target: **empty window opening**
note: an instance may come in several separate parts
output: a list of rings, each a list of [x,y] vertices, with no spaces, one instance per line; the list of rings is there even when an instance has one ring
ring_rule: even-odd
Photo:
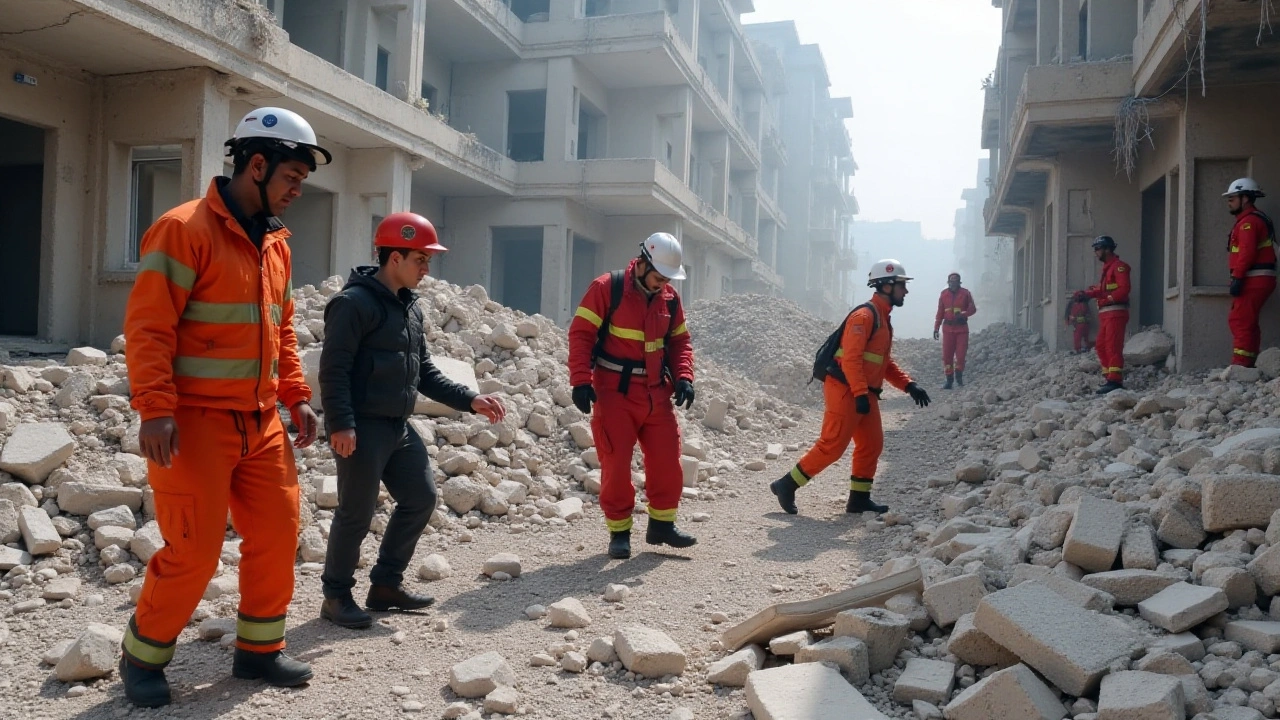
[[[391,52],[382,47],[378,47],[377,52],[375,85],[380,89],[384,91],[388,90],[390,64]]]
[[[549,18],[550,0],[511,0],[510,5],[511,12],[523,22],[527,23],[540,22],[546,22]]]
[[[1166,210],[1166,179],[1162,177],[1141,193],[1141,217],[1140,262],[1137,275],[1139,321],[1142,326],[1163,323],[1164,291],[1162,280],[1165,261]]]
[[[536,90],[534,91],[512,91],[508,93],[508,157],[518,162],[539,162],[544,159],[546,120],[546,90]]]
[[[437,104],[438,96],[438,89],[429,83],[423,82],[421,86],[420,98],[426,103],[428,111],[435,114],[440,114],[440,109]]]
[[[541,312],[543,235],[543,228],[539,226],[492,228],[493,244],[490,289],[496,301],[529,314]]]
[[[132,264],[139,262],[142,237],[149,227],[164,213],[181,203],[180,189],[182,166],[180,145],[136,147],[131,150],[130,214],[129,246],[126,261]]]
[[[345,15],[347,0],[308,0],[304,2],[289,2],[281,22],[282,27],[288,32],[290,42],[339,67],[344,67]]]
[[[0,224],[5,238],[0,243],[0,335],[36,336],[39,328],[40,260],[43,223],[45,131],[40,128],[0,118]]]
[[[575,302],[584,295],[591,282],[599,275],[598,264],[599,250],[596,242],[574,233],[572,244],[571,299]]]
[[[596,17],[610,14],[611,10],[611,0],[586,0],[584,14],[588,17]]]
[[[577,158],[581,160],[592,159],[599,159],[605,157],[605,116],[588,101],[584,100],[580,104],[580,108],[577,120],[578,129]]]

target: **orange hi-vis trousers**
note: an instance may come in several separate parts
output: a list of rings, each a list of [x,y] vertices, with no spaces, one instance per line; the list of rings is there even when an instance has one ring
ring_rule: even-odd
[[[864,415],[856,412],[855,399],[847,385],[829,376],[823,384],[825,410],[820,438],[799,461],[791,473],[792,479],[801,487],[811,479],[836,462],[843,456],[850,442],[854,443],[851,477],[851,490],[867,492],[871,490],[884,442],[878,395],[869,392],[870,412]]]
[[[942,329],[942,345],[944,374],[949,377],[953,375],[955,371],[964,372],[965,364],[969,339],[969,328],[965,325],[956,326],[944,325]]]
[[[228,509],[241,540],[240,593],[236,647],[253,652],[271,652],[285,647],[285,616],[294,591],[294,568],[299,520],[299,487],[290,439],[274,408],[260,413],[179,405],[175,414],[180,446],[170,469],[148,462],[157,518],[166,545],[149,560],[141,595],[123,640],[124,654],[138,666],[162,669],[173,657],[177,637],[189,621],[217,568],[225,535]]]

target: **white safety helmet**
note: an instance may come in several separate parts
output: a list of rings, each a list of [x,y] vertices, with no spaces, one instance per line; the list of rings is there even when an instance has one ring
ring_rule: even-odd
[[[905,269],[901,263],[894,259],[883,259],[874,264],[868,274],[868,286],[872,287],[883,282],[903,282],[914,279],[907,275]]]
[[[1226,192],[1222,196],[1227,197],[1239,194],[1248,194],[1255,198],[1265,197],[1265,193],[1261,189],[1257,182],[1251,178],[1245,177],[1233,181]]]
[[[648,237],[641,245],[641,255],[652,267],[658,273],[671,280],[683,280],[687,277],[682,266],[682,248],[680,242],[669,233],[659,232]]]
[[[331,154],[317,144],[316,134],[310,124],[295,112],[279,107],[263,107],[251,111],[242,118],[233,135],[226,143],[232,156],[242,152],[258,152],[275,149],[282,157],[306,163],[314,170],[315,166],[329,164],[332,160]]]

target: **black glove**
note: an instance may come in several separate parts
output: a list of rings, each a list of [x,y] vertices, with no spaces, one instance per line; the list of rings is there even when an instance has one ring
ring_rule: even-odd
[[[919,407],[927,407],[931,402],[929,396],[925,390],[917,385],[914,381],[905,386],[905,391],[909,394]]]
[[[1245,281],[1243,278],[1232,278],[1229,289],[1229,292],[1232,297],[1238,297],[1243,293]]]
[[[695,393],[692,381],[685,379],[681,379],[676,382],[673,400],[676,407],[678,407],[683,403],[686,408],[691,408],[695,397]]]
[[[1078,302],[1084,300],[1086,296],[1085,291],[1075,291],[1071,297],[1073,301]]]
[[[591,413],[592,403],[598,401],[592,385],[580,385],[572,388],[572,397],[574,405],[585,414]]]
[[[940,336],[940,333],[938,329],[935,329],[932,336],[933,340],[938,340]]]
[[[856,413],[865,415],[869,414],[871,410],[869,398],[869,395],[865,394],[856,397],[855,400]]]

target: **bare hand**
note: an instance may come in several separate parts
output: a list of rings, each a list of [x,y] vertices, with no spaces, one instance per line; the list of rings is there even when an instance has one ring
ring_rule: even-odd
[[[471,408],[473,411],[486,417],[491,423],[495,424],[501,422],[505,417],[506,411],[500,400],[491,395],[479,395],[472,401]]]
[[[305,448],[311,445],[316,439],[318,430],[318,417],[309,403],[304,401],[296,404],[289,409],[292,422],[298,429],[298,434],[294,441],[294,448]]]
[[[352,428],[332,433],[330,437],[330,443],[334,453],[345,458],[350,457],[356,448],[357,438],[356,430]]]
[[[173,417],[160,417],[142,422],[139,434],[140,447],[144,456],[149,460],[165,468],[170,468],[172,464],[172,457],[179,454],[179,436],[176,422]]]

